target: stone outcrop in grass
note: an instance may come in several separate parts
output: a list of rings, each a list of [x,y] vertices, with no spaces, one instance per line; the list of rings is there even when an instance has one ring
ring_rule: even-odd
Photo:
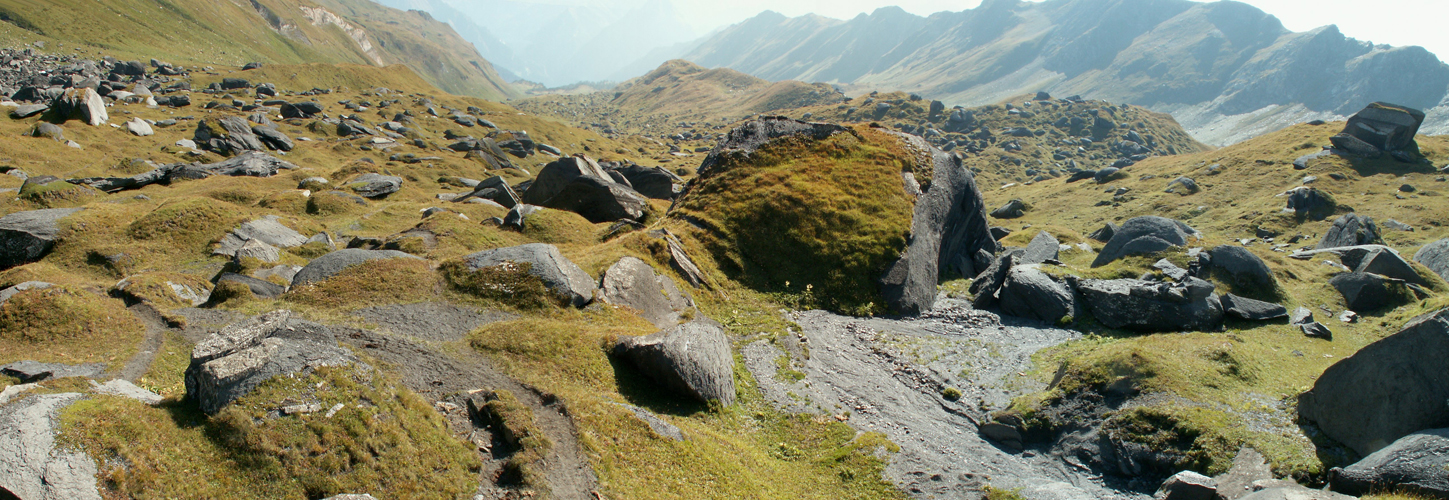
[[[658,383],[701,402],[717,402],[726,406],[734,403],[735,391],[732,350],[721,326],[712,320],[698,319],[649,336],[624,338],[614,348],[615,354],[630,360],[638,369]]]
[[[214,414],[233,401],[244,396],[271,377],[294,374],[304,375],[319,367],[351,364],[357,361],[351,352],[338,346],[331,330],[324,326],[292,317],[291,311],[273,311],[253,319],[230,325],[196,345],[191,354],[191,360],[185,376],[186,395],[208,414]]]
[[[77,208],[65,208],[61,209],[49,209],[12,213],[0,218],[0,268],[9,268],[40,259],[54,246],[60,231],[58,221],[81,210]]]

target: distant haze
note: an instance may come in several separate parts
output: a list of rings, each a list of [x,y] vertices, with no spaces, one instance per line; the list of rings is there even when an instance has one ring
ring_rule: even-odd
[[[844,20],[887,6],[896,6],[922,17],[941,11],[960,11],[979,7],[980,0],[503,0],[377,0],[386,4],[436,11],[443,5],[457,9],[438,17],[460,27],[459,13],[486,31],[464,34],[491,60],[510,74],[554,87],[580,81],[623,80],[642,74],[667,58],[684,52],[679,45],[771,9],[787,16],[813,14]],[[1335,23],[1346,36],[1379,44],[1422,46],[1444,59],[1449,59],[1449,38],[1442,26],[1449,17],[1449,0],[1243,0],[1280,19],[1286,28],[1300,32]]]

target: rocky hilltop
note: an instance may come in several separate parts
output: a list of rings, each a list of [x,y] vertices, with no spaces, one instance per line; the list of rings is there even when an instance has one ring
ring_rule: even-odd
[[[1276,18],[1248,5],[1235,2],[1202,3],[1185,0],[1056,0],[1045,2],[991,0],[974,9],[918,17],[893,6],[843,22],[810,15],[794,19],[769,11],[711,36],[680,57],[708,67],[728,67],[766,79],[831,82],[850,87],[853,94],[877,89],[910,91],[954,105],[972,106],[999,102],[1011,96],[1039,91],[1133,104],[1172,114],[1198,139],[1216,146],[1233,143],[1299,122],[1316,119],[1341,120],[1372,101],[1390,101],[1429,111],[1426,132],[1449,131],[1449,112],[1442,108],[1449,93],[1449,67],[1421,47],[1389,47],[1347,38],[1332,25],[1299,34],[1286,30]]]

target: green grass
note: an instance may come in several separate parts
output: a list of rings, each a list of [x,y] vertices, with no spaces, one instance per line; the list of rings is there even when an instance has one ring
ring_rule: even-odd
[[[427,300],[441,291],[441,279],[433,270],[430,263],[424,260],[397,258],[368,261],[352,266],[328,279],[300,286],[289,291],[284,297],[285,301],[312,306],[336,309],[349,309],[376,305],[417,302]]]
[[[172,400],[153,408],[131,400],[108,396],[92,396],[63,410],[61,441],[98,457],[108,457],[97,479],[106,494],[135,498],[319,498],[347,492],[363,491],[392,498],[457,498],[473,492],[481,463],[471,445],[453,436],[440,416],[430,405],[383,374],[349,368],[325,368],[307,377],[272,379],[209,419],[190,403]],[[319,403],[324,412],[282,416],[272,412],[279,407],[300,403]],[[338,403],[346,405],[330,419],[323,413]]]

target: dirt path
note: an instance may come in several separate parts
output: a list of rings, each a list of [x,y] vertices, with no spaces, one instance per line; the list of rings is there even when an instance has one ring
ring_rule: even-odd
[[[1013,453],[979,437],[976,426],[989,410],[1000,408],[1014,396],[1039,389],[1041,384],[1026,376],[1033,352],[1078,337],[1074,331],[997,318],[994,314],[971,310],[968,303],[948,299],[922,318],[902,319],[850,318],[817,311],[796,314],[795,321],[803,327],[810,358],[803,363],[804,379],[796,383],[780,382],[775,361],[783,352],[762,341],[745,348],[746,362],[768,396],[786,409],[848,416],[848,422],[861,431],[880,431],[902,447],[900,453],[893,455],[885,474],[906,492],[916,498],[979,498],[984,487],[1016,489],[1031,499],[1140,499],[1147,495],[1122,489],[1099,476],[1040,450]],[[955,387],[963,392],[959,401],[948,401],[939,393],[942,387]]]
[[[146,333],[137,353],[128,360],[123,367],[107,374],[107,379],[122,379],[134,383],[148,371],[157,353],[162,347],[164,340],[164,335],[168,328],[164,319],[159,312],[149,305],[142,303],[136,303],[126,308],[146,326]]]

